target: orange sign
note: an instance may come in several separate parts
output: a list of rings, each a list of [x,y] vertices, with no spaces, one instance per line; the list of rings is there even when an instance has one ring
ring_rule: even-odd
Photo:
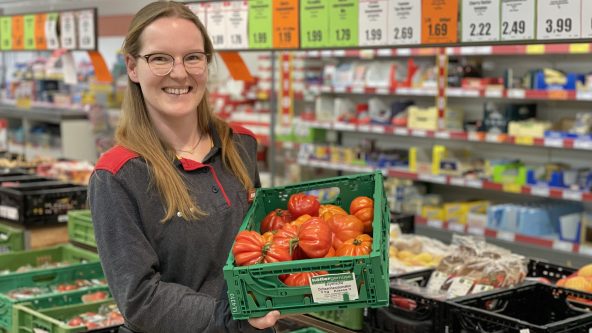
[[[106,64],[104,59],[101,54],[97,51],[88,51],[89,56],[95,72],[95,77],[99,83],[100,82],[110,83],[114,80]]]
[[[273,2],[273,48],[299,48],[299,0],[277,0]]]
[[[47,48],[46,43],[45,28],[46,18],[46,14],[37,14],[35,17],[34,33],[35,45],[35,49],[40,50],[44,50]]]
[[[458,0],[422,0],[422,35],[421,44],[428,44],[455,43],[458,41],[457,31],[458,33]]]
[[[24,20],[23,16],[13,16],[12,19],[12,30],[13,46],[13,50],[20,50],[24,49]]]

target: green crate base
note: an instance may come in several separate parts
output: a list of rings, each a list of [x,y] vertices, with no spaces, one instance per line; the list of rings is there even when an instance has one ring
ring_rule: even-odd
[[[85,304],[74,304],[38,310],[32,308],[26,303],[14,306],[13,318],[14,324],[13,333],[27,333],[34,332],[34,329],[39,329],[53,333],[71,333],[86,332],[87,328],[84,326],[71,327],[66,323],[69,319],[86,312],[97,312],[102,305],[114,303],[113,299],[108,299],[103,301]],[[108,328],[101,328],[102,331]]]
[[[266,214],[276,208],[286,208],[289,195],[296,193],[331,188],[339,188],[337,199],[330,203],[348,208],[352,200],[359,196],[368,196],[374,199],[373,244],[372,252],[368,256],[322,258],[273,263],[238,267],[234,265],[234,258],[231,252],[224,268],[224,277],[227,283],[230,308],[234,319],[244,319],[266,315],[271,310],[278,310],[283,314],[300,313],[357,308],[382,307],[389,303],[388,250],[390,214],[384,192],[382,173],[376,173],[339,177],[269,189],[259,189],[252,205],[244,220],[240,230],[259,230],[260,222]],[[359,296],[358,300],[347,300],[331,303],[313,303],[310,287],[288,287],[279,280],[278,276],[284,274],[324,270],[331,274],[350,272],[355,274]]]
[[[15,228],[0,222],[0,254],[4,253],[17,251],[21,251],[25,249],[25,239],[24,230]],[[0,265],[0,270],[4,267]]]
[[[364,321],[364,309],[360,308],[361,309],[349,309],[326,311],[315,312],[309,313],[310,316],[318,318],[328,322],[353,330],[362,330]]]
[[[292,333],[326,333],[325,331],[312,327],[307,327],[309,328],[304,328],[293,331],[290,332]]]
[[[70,240],[77,243],[94,248],[96,248],[96,243],[94,233],[94,228],[92,223],[91,214],[90,210],[73,210],[68,212],[68,235]]]

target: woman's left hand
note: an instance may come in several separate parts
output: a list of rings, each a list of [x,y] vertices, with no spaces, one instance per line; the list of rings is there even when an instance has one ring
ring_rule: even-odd
[[[274,326],[279,318],[280,318],[280,312],[276,310],[275,310],[268,313],[264,316],[262,317],[252,318],[248,319],[249,324],[254,327],[258,329],[265,329]]]

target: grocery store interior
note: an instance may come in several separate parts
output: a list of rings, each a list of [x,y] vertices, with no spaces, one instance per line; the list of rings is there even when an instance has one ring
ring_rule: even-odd
[[[261,184],[241,228],[254,231],[261,240],[258,260],[244,265],[233,250],[223,257],[231,315],[236,319],[259,317],[276,308],[283,315],[274,326],[277,333],[358,332],[513,332],[592,332],[592,56],[592,0],[236,0],[232,1],[183,1],[205,26],[216,51],[208,65],[207,97],[214,113],[235,128],[241,126],[257,139],[257,163]],[[87,190],[97,160],[115,145],[115,134],[129,77],[121,47],[133,17],[150,0],[0,0],[0,333],[35,333],[118,332],[124,321],[106,281],[97,250]],[[330,239],[321,255],[311,256],[303,242],[306,224],[287,201],[298,194],[316,202],[316,210],[306,212],[327,230]],[[284,226],[299,228],[300,243],[291,248],[289,261],[272,262],[267,253]]]

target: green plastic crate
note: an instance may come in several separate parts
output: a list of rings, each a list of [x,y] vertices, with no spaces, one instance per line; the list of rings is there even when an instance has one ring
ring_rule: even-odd
[[[0,254],[8,252],[21,251],[25,249],[25,241],[24,230],[15,228],[2,223],[0,223]],[[3,269],[1,265],[0,270]]]
[[[290,194],[328,188],[339,188],[339,194],[333,204],[348,208],[352,200],[359,196],[368,196],[374,199],[373,250],[368,256],[321,258],[245,266],[235,266],[234,257],[231,252],[223,269],[228,288],[228,295],[232,314],[235,319],[245,319],[264,315],[271,310],[279,310],[282,314],[295,313],[303,313],[350,308],[381,307],[388,305],[389,294],[388,251],[390,214],[384,191],[382,173],[376,172],[367,174],[339,177],[268,189],[258,189],[253,203],[244,220],[240,230],[259,230],[260,222],[266,214],[276,208],[286,208]],[[347,300],[329,303],[313,303],[311,287],[288,287],[279,280],[278,276],[284,274],[323,270],[333,273],[353,272],[357,282],[359,298],[355,300]]]
[[[325,331],[312,327],[307,327],[309,328],[304,328],[293,331],[289,331],[292,333],[326,333]]]
[[[70,282],[80,279],[103,279],[104,275],[99,260],[98,255],[89,251],[77,248],[69,244],[66,244],[50,248],[38,250],[14,252],[0,255],[0,267],[14,270],[19,267],[29,264],[35,266],[40,262],[49,258],[56,261],[67,260],[73,262],[79,262],[67,266],[55,268],[33,270],[28,272],[17,273],[15,272],[4,275],[0,275],[0,328],[9,329],[12,325],[12,309],[13,305],[24,302],[25,300],[15,300],[8,297],[3,293],[22,287],[40,287]],[[56,297],[61,297],[61,294],[56,294]],[[36,298],[26,300],[30,302]]]
[[[29,303],[24,303],[14,306],[13,317],[14,326],[13,333],[25,333],[36,332],[33,330],[38,329],[53,333],[69,333],[88,332],[86,326],[69,326],[67,323],[68,320],[80,314],[87,312],[97,312],[102,305],[106,305],[114,303],[113,299],[106,299],[108,300],[84,304],[74,304],[37,310],[31,307]],[[107,327],[99,329],[103,331],[107,330]]]
[[[96,249],[96,244],[93,225],[90,210],[72,210],[68,212],[68,234],[70,241],[92,247]]]
[[[354,309],[343,309],[324,311],[315,312],[309,313],[309,315],[340,326],[346,328],[353,330],[362,330],[364,321],[364,309],[360,308]]]

